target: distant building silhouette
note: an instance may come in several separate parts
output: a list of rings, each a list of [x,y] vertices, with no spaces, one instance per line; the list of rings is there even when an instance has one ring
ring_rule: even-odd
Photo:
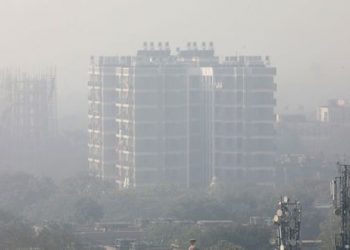
[[[318,121],[323,122],[335,123],[340,124],[350,124],[350,106],[349,102],[343,99],[334,99],[328,101],[328,105],[318,107],[317,117]]]
[[[0,129],[1,144],[0,142],[2,165],[10,165],[12,169],[29,164],[35,165],[37,158],[43,157],[51,140],[56,136],[57,128],[57,120],[56,79],[56,74],[54,70],[49,70],[45,72],[36,74],[29,74],[19,71],[4,70],[0,72],[0,116],[1,120]]]

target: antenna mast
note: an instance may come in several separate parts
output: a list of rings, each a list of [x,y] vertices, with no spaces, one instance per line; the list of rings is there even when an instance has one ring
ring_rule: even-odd
[[[340,233],[336,235],[335,243],[336,247],[336,250],[341,250],[350,249],[350,210],[349,212],[350,199],[349,194],[350,196],[350,165],[346,164],[342,164],[338,162],[337,164],[339,169],[340,176],[334,178],[334,179],[331,183],[331,192],[333,200],[334,211],[336,215],[341,217],[341,229]]]
[[[301,220],[301,206],[299,201],[291,202],[289,198],[286,196],[280,199],[282,200],[278,203],[278,208],[274,217],[274,222],[277,227],[277,231],[276,250],[300,250],[301,248],[300,232]]]

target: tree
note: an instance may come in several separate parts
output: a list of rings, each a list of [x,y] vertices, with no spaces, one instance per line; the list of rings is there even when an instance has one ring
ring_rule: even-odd
[[[50,223],[45,225],[40,229],[38,230],[38,234],[36,238],[36,244],[40,249],[45,250],[57,249],[68,250],[74,250],[83,249],[79,239],[73,234],[72,228],[68,225],[62,225],[55,223]]]
[[[55,223],[49,223],[43,226],[35,226],[22,218],[15,216],[8,212],[0,211],[0,249],[20,249],[39,248],[43,250],[59,249],[66,250],[77,250],[83,249],[78,238],[73,233],[72,227]]]
[[[77,222],[81,224],[95,223],[96,222],[100,221],[103,217],[104,212],[103,211],[103,207],[96,201],[89,197],[83,197],[85,198],[81,198],[76,202],[75,207],[75,212],[74,216]]]
[[[0,208],[10,211],[15,212],[20,214],[27,208],[48,198],[55,193],[56,187],[52,180],[48,178],[38,178],[28,174],[20,173],[19,174],[5,175],[0,176]]]
[[[335,249],[335,234],[339,232],[340,230],[340,218],[334,215],[335,214],[330,214],[328,219],[322,223],[321,222],[320,229],[321,232],[319,237],[322,241],[322,245],[321,249],[324,250],[331,250]]]
[[[235,245],[227,241],[226,241],[220,240],[222,241],[219,241],[214,245],[208,248],[208,250],[245,250],[242,247]]]

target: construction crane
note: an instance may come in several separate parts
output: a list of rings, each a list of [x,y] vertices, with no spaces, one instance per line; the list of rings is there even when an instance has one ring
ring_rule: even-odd
[[[340,233],[336,234],[335,242],[336,250],[343,250],[350,249],[350,206],[349,208],[350,202],[350,165],[338,163],[337,163],[339,170],[340,177],[335,177],[331,183],[331,193],[333,201],[334,211],[336,215],[341,217],[341,228]]]
[[[301,206],[298,201],[292,202],[290,200],[286,195],[285,197],[281,197],[276,213],[273,219],[274,223],[277,227],[276,234],[277,238],[275,242],[276,250],[300,250],[301,248],[300,232],[301,220]]]

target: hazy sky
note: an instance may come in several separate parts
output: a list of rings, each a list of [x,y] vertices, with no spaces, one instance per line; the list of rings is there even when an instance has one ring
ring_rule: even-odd
[[[169,41],[173,48],[186,45],[186,41],[213,41],[218,55],[223,56],[227,54],[247,54],[270,55],[273,64],[277,66],[278,100],[279,109],[284,109],[285,105],[296,106],[303,103],[309,110],[315,105],[324,103],[328,98],[340,96],[350,99],[350,0],[344,0],[171,0],[8,0],[0,0],[0,67],[19,66],[31,70],[46,66],[56,65],[58,70],[60,111],[61,116],[78,113],[84,116],[87,107],[86,94],[87,69],[90,55],[102,55],[133,54],[141,46],[143,41]]]

